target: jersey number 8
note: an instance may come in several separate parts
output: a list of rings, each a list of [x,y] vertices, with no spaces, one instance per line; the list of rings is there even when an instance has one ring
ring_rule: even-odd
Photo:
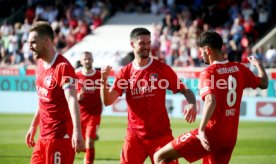
[[[227,99],[227,103],[229,107],[235,106],[233,105],[236,103],[237,95],[236,89],[237,87],[237,83],[236,78],[230,75],[228,78],[228,88]]]

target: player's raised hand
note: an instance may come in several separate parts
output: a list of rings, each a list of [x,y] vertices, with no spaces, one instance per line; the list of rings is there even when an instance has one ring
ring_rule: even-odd
[[[247,58],[251,64],[253,64],[255,66],[259,65],[262,63],[254,56],[252,55],[248,57]]]
[[[77,153],[82,152],[85,148],[83,138],[80,132],[73,130],[72,141],[72,146]]]
[[[103,66],[101,69],[101,73],[102,79],[107,79],[112,68],[111,66],[107,65],[108,66]]]
[[[186,105],[183,113],[185,120],[189,123],[191,123],[195,121],[197,112],[196,108],[196,104],[188,104],[190,105]]]
[[[204,131],[202,131],[198,130],[198,135],[196,136],[200,141],[202,145],[205,150],[210,151],[211,149],[209,143],[207,139]]]
[[[30,127],[25,137],[25,142],[28,146],[30,148],[35,146],[34,136],[35,136],[37,128],[35,127]]]

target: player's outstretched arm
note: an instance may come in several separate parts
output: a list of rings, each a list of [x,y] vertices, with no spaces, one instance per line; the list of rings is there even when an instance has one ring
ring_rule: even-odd
[[[101,69],[101,87],[100,89],[101,99],[104,105],[106,106],[110,105],[119,97],[119,93],[117,91],[113,90],[114,89],[109,90],[109,86],[107,80],[107,79],[112,68],[111,66],[106,66]]]
[[[261,79],[260,85],[258,87],[262,89],[267,89],[268,85],[268,78],[267,73],[266,73],[262,63],[254,56],[249,56],[251,57],[248,57],[249,62],[255,66],[256,66],[256,67],[258,71],[258,75]]]
[[[181,91],[181,92],[185,97],[189,104],[189,105],[186,106],[183,114],[186,121],[190,123],[194,122],[196,119],[197,110],[196,103],[196,99],[194,93],[189,89],[186,88]]]
[[[79,107],[77,99],[76,90],[74,89],[66,88],[68,89],[64,89],[64,93],[67,101],[71,116],[73,124],[72,144],[72,145],[76,152],[80,152],[84,150],[84,145],[83,138],[81,132],[80,114]]]
[[[25,137],[25,142],[28,146],[29,147],[34,147],[35,143],[34,139],[37,129],[37,127],[39,123],[39,109],[38,109],[35,114],[32,121],[31,125]]]

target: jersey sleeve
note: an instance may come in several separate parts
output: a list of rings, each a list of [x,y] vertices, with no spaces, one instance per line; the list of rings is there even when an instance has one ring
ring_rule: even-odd
[[[77,76],[76,76],[74,68],[70,65],[66,63],[65,63],[61,65],[59,71],[58,77],[59,81],[58,79],[58,83],[62,88],[63,89],[73,89],[77,88],[76,84],[77,80]]]
[[[205,96],[208,94],[216,92],[214,91],[214,87],[212,87],[212,83],[211,74],[209,72],[205,71],[201,73],[199,79],[199,87],[198,85],[200,95],[203,101],[204,99],[205,101]]]
[[[261,79],[262,78],[258,77],[251,71],[246,67],[242,65],[242,69],[244,77],[246,77],[244,81],[244,88],[251,88],[255,89],[256,88],[260,85]]]
[[[113,89],[118,92],[120,96],[122,95],[124,90],[127,88],[128,84],[128,82],[125,76],[125,70],[123,69],[121,69],[117,74],[115,77],[112,87],[112,89]]]
[[[167,81],[168,79],[168,85],[169,83],[168,89],[169,89],[174,93],[176,93],[186,88],[187,88],[185,84],[178,78],[176,74],[172,69],[171,67],[167,66],[166,65],[164,73],[166,77]]]

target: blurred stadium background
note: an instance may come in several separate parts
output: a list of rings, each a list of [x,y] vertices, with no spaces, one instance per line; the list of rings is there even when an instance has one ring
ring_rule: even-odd
[[[173,68],[181,79],[190,87],[197,96],[197,103],[199,107],[198,116],[200,119],[202,103],[198,95],[197,85],[199,73],[207,66],[202,64],[199,52],[195,44],[195,40],[202,31],[214,30],[221,34],[224,42],[223,51],[225,59],[245,63],[253,72],[255,68],[248,66],[247,56],[254,55],[264,62],[269,78],[269,88],[265,91],[249,89],[245,91],[241,107],[241,124],[239,132],[239,140],[230,163],[276,163],[276,48],[276,2],[272,0],[227,0],[221,1],[199,0],[60,0],[0,0],[0,105],[0,163],[28,163],[32,151],[24,143],[25,134],[31,121],[32,115],[38,106],[37,97],[35,91],[35,62],[28,47],[27,41],[28,31],[33,21],[40,20],[46,20],[51,24],[55,32],[56,49],[69,59],[74,67],[79,67],[78,58],[82,51],[91,51],[94,56],[94,66],[99,69],[106,64],[112,65],[113,71],[109,79],[111,84],[115,74],[120,68],[133,60],[133,56],[129,42],[129,33],[135,27],[142,26],[148,28],[152,33],[152,50],[151,55],[158,60],[165,62]],[[127,112],[124,97],[122,97],[111,106],[103,109],[103,122],[100,129],[100,140],[96,144],[96,163],[118,163],[119,155],[124,138]],[[181,117],[183,108],[187,102],[180,95],[173,95],[168,91],[166,103],[167,109],[172,121],[172,128],[176,136],[198,125],[198,122],[193,125],[187,125]],[[76,156],[76,163],[82,163],[82,154]]]

